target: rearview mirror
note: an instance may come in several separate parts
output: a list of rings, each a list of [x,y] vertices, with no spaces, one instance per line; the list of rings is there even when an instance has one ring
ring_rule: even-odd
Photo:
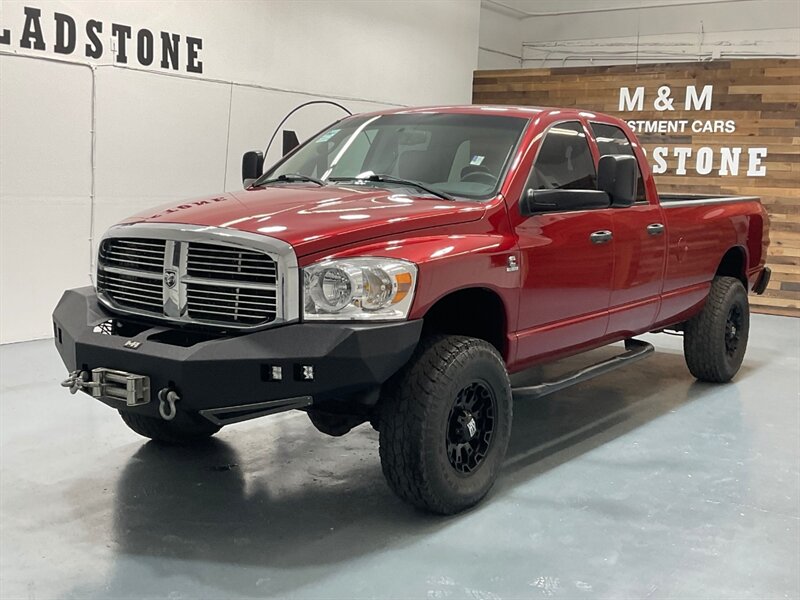
[[[635,157],[627,155],[607,155],[600,158],[598,166],[597,186],[599,190],[605,192],[611,200],[611,207],[620,208],[632,206],[635,202],[637,190],[637,162]]]
[[[249,151],[244,153],[242,161],[242,176],[243,184],[245,188],[249,187],[258,177],[260,177],[263,171],[264,157],[262,152],[258,151]]]
[[[523,216],[529,216],[540,213],[586,210],[608,208],[610,203],[608,196],[605,192],[594,190],[548,189],[528,189],[525,195],[520,202],[520,211]]]

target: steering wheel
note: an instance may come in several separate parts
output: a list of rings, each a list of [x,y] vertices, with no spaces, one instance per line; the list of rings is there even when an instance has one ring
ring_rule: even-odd
[[[461,178],[461,182],[469,182],[484,183],[493,187],[496,183],[498,178],[489,172],[480,170],[482,171],[475,171],[468,173]]]

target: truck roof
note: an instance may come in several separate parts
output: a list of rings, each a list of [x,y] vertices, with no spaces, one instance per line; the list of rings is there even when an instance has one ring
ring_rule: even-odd
[[[599,112],[575,108],[566,108],[535,106],[505,105],[442,105],[440,106],[404,107],[375,111],[366,114],[370,115],[393,114],[424,113],[478,114],[492,113],[515,117],[530,118],[535,115],[544,114],[548,116],[560,115],[565,118],[581,117],[614,121],[620,121],[616,118]]]

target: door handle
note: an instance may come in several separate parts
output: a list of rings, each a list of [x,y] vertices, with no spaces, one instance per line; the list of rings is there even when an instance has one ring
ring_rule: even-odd
[[[662,234],[665,229],[664,225],[660,223],[655,223],[647,226],[646,229],[649,235],[653,236]]]
[[[612,240],[613,236],[612,232],[607,230],[603,230],[594,232],[589,236],[590,240],[593,244],[604,244],[609,242]]]

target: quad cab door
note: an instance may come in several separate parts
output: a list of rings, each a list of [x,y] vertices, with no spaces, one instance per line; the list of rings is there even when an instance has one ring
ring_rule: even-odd
[[[617,337],[631,335],[644,331],[655,322],[660,305],[666,256],[666,228],[662,210],[655,194],[648,194],[641,169],[638,174],[636,202],[631,206],[614,208],[612,212],[612,229],[614,233],[614,269],[610,303],[608,335]],[[591,122],[591,127],[600,157],[607,155],[629,155],[637,158],[637,166],[645,156],[637,157],[626,133],[618,126],[611,124]]]
[[[607,207],[587,210],[569,210],[524,216],[519,209],[511,211],[510,217],[517,236],[520,255],[521,288],[517,330],[517,366],[521,367],[538,359],[567,353],[572,349],[592,343],[605,335],[608,323],[608,310],[611,297],[614,255],[613,223],[612,210]],[[581,122],[574,120],[551,125],[545,132],[523,191],[547,189],[596,190],[596,170],[586,130]]]

